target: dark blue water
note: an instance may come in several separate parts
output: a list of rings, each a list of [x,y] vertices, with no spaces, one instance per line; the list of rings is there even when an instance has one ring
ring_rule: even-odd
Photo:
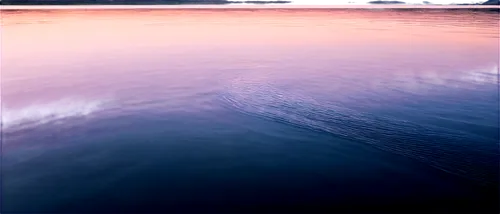
[[[473,213],[498,212],[498,154],[499,131],[498,95],[498,14],[466,11],[417,11],[311,10],[277,11],[158,10],[154,11],[115,11],[11,12],[4,14],[4,44],[2,72],[2,123],[2,213],[17,213],[274,212],[464,212]],[[35,42],[28,39],[41,30],[47,30]],[[24,44],[34,45],[36,49],[18,48]],[[45,23],[31,22],[44,18]]]

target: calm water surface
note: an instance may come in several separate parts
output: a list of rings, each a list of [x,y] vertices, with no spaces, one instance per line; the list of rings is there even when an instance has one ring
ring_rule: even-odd
[[[1,79],[3,136],[2,171],[2,211],[7,213],[157,212],[317,211],[321,210],[368,211],[492,211],[498,213],[499,125],[498,101],[499,13],[467,10],[273,9],[162,9],[158,10],[2,10],[2,50]]]

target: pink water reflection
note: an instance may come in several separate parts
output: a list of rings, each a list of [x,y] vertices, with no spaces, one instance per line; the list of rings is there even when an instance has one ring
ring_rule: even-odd
[[[221,91],[232,79],[244,72],[253,77],[272,75],[278,76],[282,79],[301,79],[305,84],[316,76],[332,78],[332,84],[311,84],[311,90],[330,91],[339,99],[350,96],[362,90],[381,90],[388,87],[419,93],[430,84],[463,87],[466,83],[483,84],[495,83],[495,72],[498,68],[498,14],[493,13],[454,11],[433,12],[429,10],[419,11],[330,10],[324,9],[309,10],[191,9],[171,9],[167,10],[52,10],[2,11],[2,72],[3,104],[9,107],[10,111],[66,99],[103,100],[116,99],[122,101],[132,99],[151,100],[167,96],[176,99],[176,94],[187,88],[197,91]]]

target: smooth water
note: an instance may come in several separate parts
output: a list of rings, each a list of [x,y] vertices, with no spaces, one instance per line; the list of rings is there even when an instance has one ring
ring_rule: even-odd
[[[469,211],[477,213],[498,210],[499,128],[499,12],[474,10],[410,9],[406,10],[354,9],[147,9],[141,10],[3,10],[1,32],[2,149],[2,213],[158,212],[327,211]]]

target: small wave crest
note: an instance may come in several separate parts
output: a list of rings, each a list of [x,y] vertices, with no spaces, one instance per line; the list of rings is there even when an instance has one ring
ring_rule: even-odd
[[[76,99],[72,98],[68,98],[44,103],[38,103],[18,108],[11,108],[7,106],[3,106],[1,114],[2,122],[2,127],[6,130],[28,128],[44,124],[71,118],[84,117],[89,115],[101,109],[106,102],[105,101]]]
[[[379,149],[414,159],[441,170],[487,184],[497,181],[498,176],[496,168],[498,164],[498,143],[494,142],[498,139],[492,139],[442,127],[419,124],[415,122],[369,114],[370,113],[358,111],[333,103],[319,102],[311,97],[278,88],[267,81],[235,79],[221,95],[222,102],[231,109],[241,112],[248,115],[260,117],[290,125],[329,133],[333,135],[354,141],[369,144]]]
[[[471,70],[465,73],[462,77],[463,80],[479,84],[498,84],[499,82],[499,69],[498,65],[496,65],[489,69],[479,69]]]

